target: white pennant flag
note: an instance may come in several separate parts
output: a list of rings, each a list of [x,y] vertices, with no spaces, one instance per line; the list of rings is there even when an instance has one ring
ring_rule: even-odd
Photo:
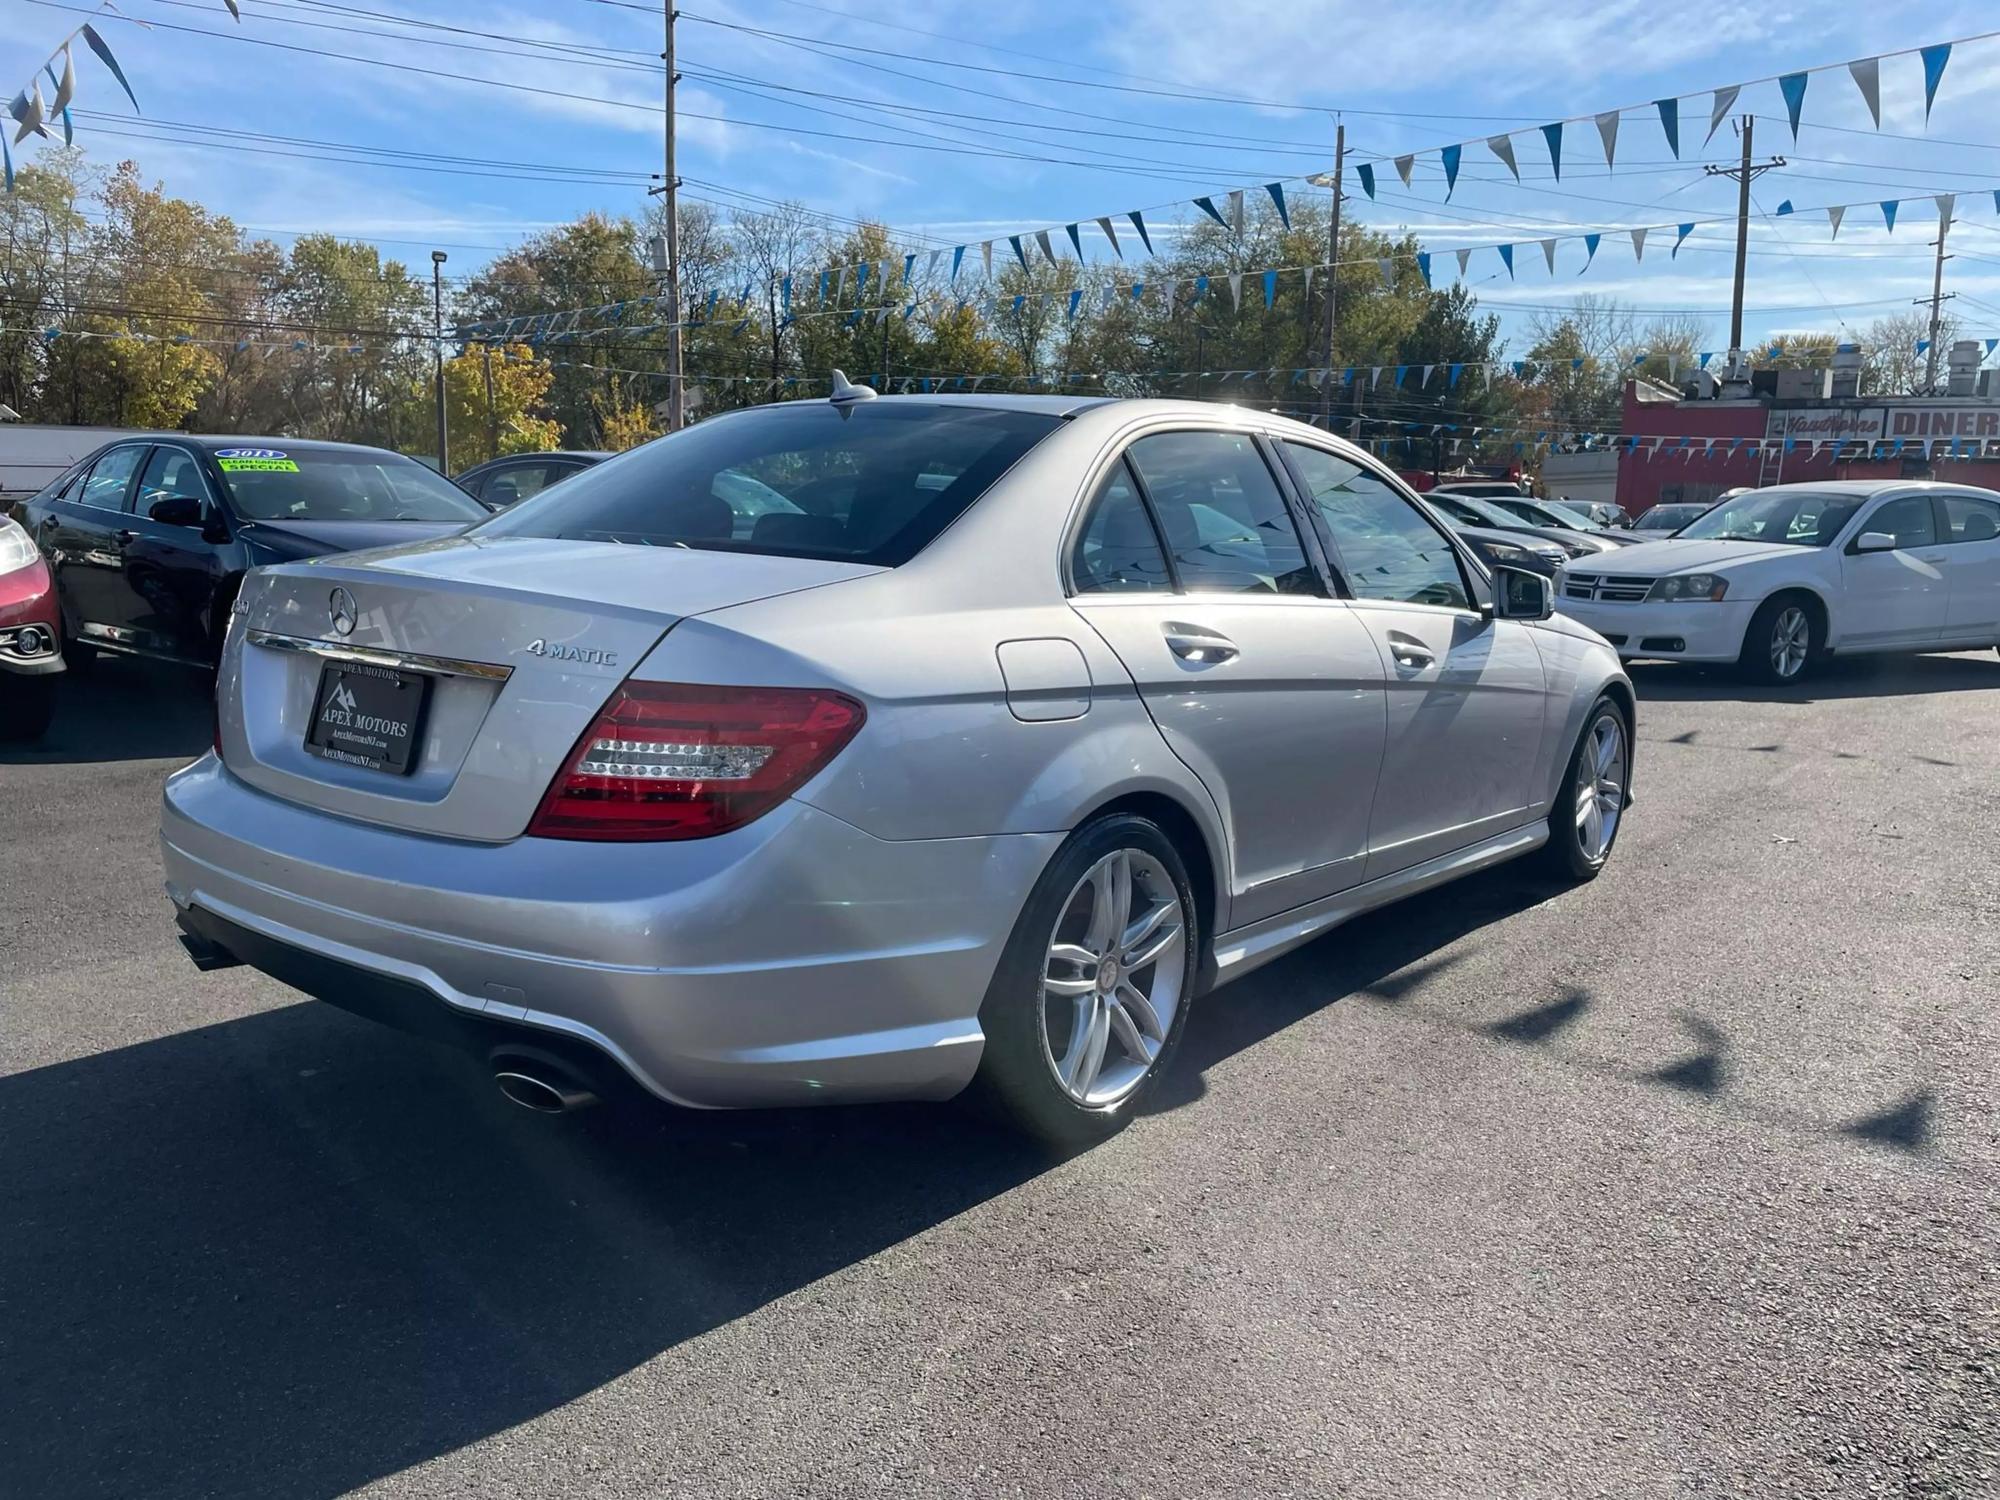
[[[1378,272],[1384,286],[1394,288],[1396,277],[1395,263],[1393,258],[1386,257],[1377,259]]]
[[[1174,311],[1176,281],[1169,279],[1160,283],[1163,302],[1170,314]]]
[[[1311,296],[1311,284],[1315,269],[1312,265],[1304,267],[1302,297],[1302,302],[1309,305]]]
[[[1505,134],[1489,138],[1488,144],[1493,153],[1508,166],[1515,180],[1520,182],[1520,175],[1511,138]]]
[[[1677,381],[1679,361],[1679,355],[1670,353],[1668,359],[1670,383]]]
[[[64,65],[55,96],[50,105],[51,115],[59,118],[75,97],[75,83],[72,58],[69,45],[65,44],[61,50]]]
[[[1614,166],[1616,142],[1621,114],[1615,109],[1596,115],[1595,120],[1602,141],[1607,168]]]
[[[992,242],[989,240],[981,243],[981,252],[984,275],[990,281],[992,274]]]
[[[1868,58],[1849,63],[1849,70],[1867,105],[1875,126],[1879,129],[1881,121],[1880,102],[1879,58]]]
[[[1648,230],[1642,227],[1631,230],[1631,235],[1635,256],[1635,261],[1643,261],[1643,250]]]
[[[1554,274],[1557,239],[1548,237],[1540,242],[1543,249],[1550,274]]]
[[[1234,307],[1240,312],[1242,272],[1231,272],[1228,277],[1228,281]]]
[[[1844,206],[1830,206],[1827,210],[1831,228],[1831,237],[1836,239],[1844,216]]]
[[[1383,367],[1377,366],[1372,368],[1371,379],[1371,390],[1379,385],[1379,380]]]
[[[1470,256],[1472,252],[1469,248],[1460,248],[1455,252],[1457,260],[1460,278],[1463,279],[1467,275]]]
[[[933,249],[929,254],[926,269],[926,277],[936,271],[943,249]]]
[[[1955,194],[1945,193],[1933,196],[1938,209],[1941,229],[1948,228],[1951,222],[1955,205]]]
[[[1732,85],[1714,90],[1710,127],[1704,144],[1711,139],[1721,120],[1733,106],[1740,91],[1740,86]]]
[[[1096,221],[1117,255],[1122,261],[1122,251],[1115,232],[1108,216],[1099,217]]]
[[[1395,158],[1394,164],[1403,184],[1407,189],[1411,186],[1414,161],[1414,154],[1405,154]]]
[[[835,268],[834,290],[835,300],[838,301],[843,294],[847,270],[845,266]]]
[[[1232,191],[1229,195],[1229,216],[1232,232],[1240,237],[1244,231],[1244,195],[1241,189]]]
[[[1053,266],[1057,263],[1051,244],[1048,231],[1044,229],[1036,232],[1035,238],[1048,263]]]
[[[1422,366],[1420,389],[1427,388],[1436,365],[1428,364]]]

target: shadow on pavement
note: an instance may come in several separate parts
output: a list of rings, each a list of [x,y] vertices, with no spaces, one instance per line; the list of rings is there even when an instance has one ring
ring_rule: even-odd
[[[1808,680],[1794,687],[1771,687],[1745,681],[1730,668],[1641,662],[1627,665],[1640,700],[1642,722],[1647,701],[1686,702],[1729,701],[1806,704],[1856,698],[1884,698],[2000,688],[2000,655],[1989,652],[1942,655],[1900,655],[1835,657],[1816,663]]]
[[[40,741],[28,745],[0,744],[0,764],[76,764],[170,758],[193,759],[210,746],[213,734],[212,680],[207,674],[166,663],[106,656],[94,663],[88,672],[69,671],[61,676],[54,722]]]

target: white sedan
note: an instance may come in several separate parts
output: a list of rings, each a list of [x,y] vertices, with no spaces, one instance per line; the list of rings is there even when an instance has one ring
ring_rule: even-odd
[[[1716,506],[1671,538],[1571,563],[1561,577],[1559,609],[1605,636],[1622,657],[1736,663],[1751,677],[1774,684],[1798,681],[1826,654],[1945,651],[2000,645],[2000,493],[1940,483],[1878,480],[1786,485],[1746,492]]]

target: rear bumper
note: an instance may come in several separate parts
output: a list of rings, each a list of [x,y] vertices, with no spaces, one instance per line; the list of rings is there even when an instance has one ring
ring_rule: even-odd
[[[1636,658],[1719,662],[1738,660],[1755,602],[1650,602],[1608,604],[1557,597],[1557,611],[1607,637],[1623,660]]]
[[[361,824],[273,798],[234,778],[211,754],[168,779],[161,839],[168,887],[184,928],[294,987],[404,1029],[489,1050],[513,1036],[613,1065],[659,1099],[709,1108],[951,1096],[971,1080],[983,1043],[976,1012],[1017,914],[1060,834],[895,842],[880,840],[811,807],[791,802],[736,833],[687,843],[615,845],[532,839],[482,846]]]

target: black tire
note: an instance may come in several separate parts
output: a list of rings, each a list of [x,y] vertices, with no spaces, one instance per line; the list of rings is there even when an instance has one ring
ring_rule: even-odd
[[[39,740],[49,727],[55,708],[57,675],[20,676],[0,670],[0,742],[23,743]]]
[[[1157,824],[1138,815],[1116,814],[1087,823],[1067,840],[1038,880],[1012,932],[979,1013],[985,1040],[980,1068],[967,1097],[1004,1121],[1062,1149],[1088,1145],[1121,1130],[1170,1065],[1185,1026],[1199,968],[1202,937],[1199,911],[1181,854]],[[1144,879],[1155,886],[1163,872],[1179,903],[1182,931],[1176,976],[1164,959],[1142,969],[1149,1002],[1166,980],[1177,979],[1176,1003],[1156,1052],[1134,1086],[1113,1101],[1092,1104],[1075,1098],[1058,1079],[1054,1043],[1049,1039],[1052,1005],[1060,1012],[1065,1002],[1051,999],[1043,988],[1058,927],[1076,922],[1084,883],[1099,862],[1122,849],[1151,862]],[[1111,1048],[1121,1069],[1141,1065],[1114,1037],[1101,1052],[1107,1076],[1112,1072]]]
[[[1578,884],[1595,879],[1607,863],[1624,820],[1623,813],[1629,801],[1632,758],[1630,720],[1619,701],[1607,693],[1598,698],[1586,716],[1566,766],[1564,776],[1548,818],[1549,836],[1540,853],[1545,871],[1557,878]],[[1577,814],[1583,756],[1593,751],[1599,725],[1608,718],[1615,722],[1623,749],[1617,815],[1608,839],[1599,851],[1586,848],[1584,833]]]
[[[1747,628],[1738,661],[1739,672],[1750,681],[1769,686],[1788,686],[1804,681],[1816,666],[1824,644],[1824,629],[1818,609],[1808,597],[1795,593],[1774,595],[1759,607]],[[1789,674],[1778,665],[1777,639],[1782,619],[1790,629],[1794,611],[1804,621],[1804,657]]]

